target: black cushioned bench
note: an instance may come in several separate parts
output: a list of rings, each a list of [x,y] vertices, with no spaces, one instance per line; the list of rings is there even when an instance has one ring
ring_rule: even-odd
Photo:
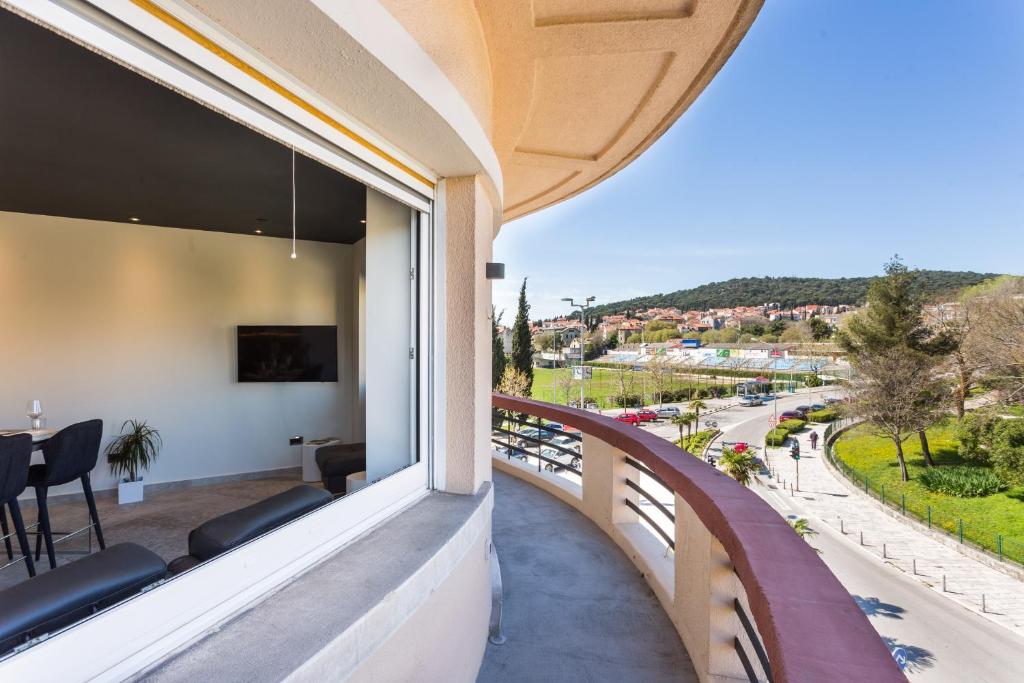
[[[138,592],[146,586],[164,578],[168,569],[163,559],[147,549],[133,543],[121,543],[48,571],[0,592],[0,652],[5,652],[30,639],[66,626]]]
[[[315,454],[315,459],[321,473],[323,486],[333,494],[346,494],[346,479],[348,475],[366,470],[366,454],[365,443],[351,443],[349,444],[338,444],[320,447]]]
[[[209,520],[191,531],[188,538],[189,554],[172,560],[168,567],[171,574],[177,574],[210,559],[309,512],[331,501],[333,496],[327,491],[304,485],[300,485],[246,507]]]

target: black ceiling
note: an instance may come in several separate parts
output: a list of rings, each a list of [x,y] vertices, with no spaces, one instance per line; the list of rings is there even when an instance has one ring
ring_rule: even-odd
[[[136,216],[143,224],[249,234],[260,228],[265,235],[286,237],[291,235],[290,150],[285,147],[185,97],[167,89],[6,10],[0,9],[0,210],[125,222]],[[360,183],[299,154],[296,167],[298,238],[350,244],[365,235],[365,187]]]

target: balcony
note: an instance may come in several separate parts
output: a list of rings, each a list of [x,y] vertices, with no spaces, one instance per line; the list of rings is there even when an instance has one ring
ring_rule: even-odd
[[[604,656],[611,666],[646,665],[661,674],[663,666],[705,682],[730,679],[757,681],[905,681],[880,638],[844,588],[815,554],[765,502],[714,468],[652,434],[582,410],[494,394],[493,468],[548,493],[548,498],[512,510],[502,498],[528,498],[518,485],[496,474],[495,543],[509,587],[504,610],[508,616],[509,644],[489,647],[482,672],[482,680],[512,680],[499,674],[514,666],[513,658],[498,651],[523,638],[539,641],[551,638],[558,623],[566,625],[556,633],[565,645],[563,660],[596,645],[597,654],[579,658],[579,665],[587,668]],[[613,604],[614,598],[634,594],[620,620],[631,626],[612,638],[593,602],[597,594]],[[542,419],[562,425],[523,440],[513,436],[525,423],[539,425]],[[646,600],[630,582],[629,561],[641,573],[655,599]],[[565,604],[561,619],[552,622],[552,606],[559,604],[559,588],[577,593]],[[545,649],[536,645],[522,655],[537,661]],[[555,510],[539,520],[534,511],[541,505]],[[640,656],[630,649],[638,642],[648,650]],[[552,432],[566,438],[551,449]],[[539,565],[556,570],[535,576]],[[582,514],[589,522],[568,513],[567,506]],[[611,558],[615,545],[626,557]],[[673,638],[665,640],[668,625],[674,626]],[[545,600],[545,586],[556,595]],[[603,534],[604,544],[589,538]]]

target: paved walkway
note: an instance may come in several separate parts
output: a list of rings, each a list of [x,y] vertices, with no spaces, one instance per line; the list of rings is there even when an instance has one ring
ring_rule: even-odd
[[[882,563],[901,571],[914,580],[972,611],[982,615],[982,595],[985,595],[986,610],[983,616],[1024,636],[1024,584],[921,533],[884,513],[837,478],[825,464],[821,442],[817,451],[810,450],[808,429],[799,435],[801,451],[799,491],[791,496],[788,490],[766,477],[761,477],[761,483],[769,490],[775,490],[796,515],[817,519],[837,530],[841,528],[849,542]],[[767,450],[773,468],[787,484],[795,481],[796,464],[785,449],[772,448]],[[823,435],[824,425],[815,425],[815,431]],[[941,591],[943,574],[946,578],[946,592]],[[917,574],[912,572],[915,558]],[[861,533],[864,545],[860,546]]]
[[[501,566],[504,594],[504,629],[508,641],[500,646],[488,644],[478,680],[486,682],[665,681],[698,681],[696,674],[673,625],[638,570],[609,538],[580,513],[528,483],[494,471],[495,503],[493,518],[493,538]]]

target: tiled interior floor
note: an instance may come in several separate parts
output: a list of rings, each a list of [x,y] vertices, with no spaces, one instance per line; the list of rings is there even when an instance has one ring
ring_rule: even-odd
[[[148,548],[168,561],[187,553],[187,536],[192,529],[215,516],[241,508],[302,483],[298,474],[246,480],[146,493],[144,502],[118,506],[116,495],[99,495],[97,499],[98,512],[107,546],[130,541]],[[51,525],[55,532],[79,529],[88,523],[88,512],[84,500],[68,500],[61,502],[57,499],[49,502]],[[84,533],[56,544],[58,565],[73,561],[89,550],[89,536]],[[24,563],[19,562],[0,571],[0,590],[29,578]],[[36,522],[36,505],[22,501],[22,513],[27,526]],[[49,566],[44,545],[40,559],[36,564],[37,572],[47,571]],[[11,539],[16,558],[20,555],[17,539]],[[0,566],[8,561],[0,545]],[[92,551],[99,550],[98,544],[93,536]],[[29,535],[30,546],[35,547],[35,536]]]

